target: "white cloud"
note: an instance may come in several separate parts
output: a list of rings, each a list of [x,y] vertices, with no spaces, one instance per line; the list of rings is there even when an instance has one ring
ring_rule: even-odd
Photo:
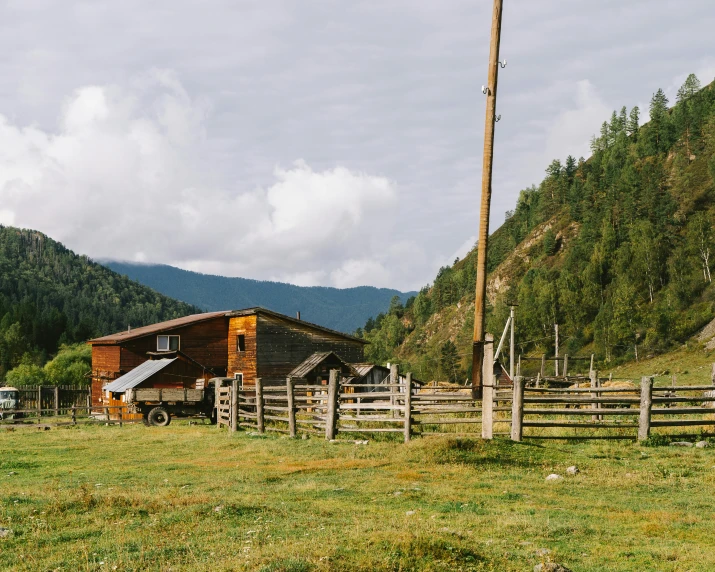
[[[363,258],[364,259],[353,259],[345,261],[339,268],[331,273],[331,278],[334,284],[340,288],[347,288],[372,283],[384,285],[388,284],[391,277],[391,273],[383,264],[376,260]]]
[[[197,271],[317,284],[329,277],[334,286],[369,284],[384,286],[408,281],[389,272],[392,213],[399,196],[396,184],[384,177],[358,172],[339,166],[315,172],[303,159],[265,174],[269,184],[250,189],[242,188],[240,180],[231,185],[212,184],[202,169],[204,108],[193,101],[170,73],[157,71],[154,78],[131,92],[112,86],[89,86],[77,90],[66,102],[55,134],[33,127],[19,128],[0,115],[0,221],[41,230],[79,251],[95,257],[164,262]]]
[[[15,215],[12,211],[4,209],[0,209],[0,224],[10,226],[14,225]]]

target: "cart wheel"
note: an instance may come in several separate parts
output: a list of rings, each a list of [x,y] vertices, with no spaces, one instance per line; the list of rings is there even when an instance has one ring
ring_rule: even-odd
[[[147,418],[149,425],[156,426],[168,426],[171,420],[171,417],[169,413],[165,408],[161,407],[155,407],[148,412]]]

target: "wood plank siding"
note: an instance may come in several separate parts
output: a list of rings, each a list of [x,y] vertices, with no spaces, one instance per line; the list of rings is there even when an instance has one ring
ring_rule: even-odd
[[[163,332],[156,332],[143,337],[123,342],[121,352],[120,370],[125,373],[147,361],[147,352],[157,352],[157,335],[180,335],[180,351],[204,366],[213,370],[217,376],[226,376],[227,362],[226,343],[228,327],[228,318],[222,316],[217,318],[189,325]]]
[[[256,327],[257,319],[257,314],[240,316],[230,318],[228,329],[228,371],[227,376],[232,377],[237,373],[243,374],[244,383],[250,384],[254,384],[257,376],[257,331]],[[238,336],[244,336],[243,340],[245,345],[242,351],[238,349]]]
[[[116,345],[92,345],[92,382],[91,386],[92,406],[98,406],[102,405],[101,396],[102,386],[112,380],[118,377],[120,369],[120,347]]]
[[[363,361],[363,345],[360,341],[316,327],[308,323],[303,323],[290,319],[284,319],[273,313],[258,312],[256,338],[257,336],[257,362],[258,376],[267,384],[284,383],[287,375],[299,364],[316,352],[331,351],[338,355],[344,362],[350,363]]]

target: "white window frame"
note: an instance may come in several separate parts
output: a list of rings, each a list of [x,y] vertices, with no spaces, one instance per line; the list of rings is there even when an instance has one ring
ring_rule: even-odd
[[[172,351],[180,351],[180,335],[157,335],[157,352],[167,351],[165,352]],[[171,338],[177,338],[177,346],[175,350],[170,349],[171,347]],[[162,348],[159,341],[163,338],[167,339],[166,340],[166,347]]]
[[[239,381],[239,388],[243,388],[243,378],[244,380],[243,373],[241,372],[234,372],[234,379]]]

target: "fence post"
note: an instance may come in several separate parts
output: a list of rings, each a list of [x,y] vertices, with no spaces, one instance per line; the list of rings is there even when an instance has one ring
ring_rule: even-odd
[[[223,382],[216,380],[214,388],[215,389],[214,406],[216,410],[216,426],[219,431],[221,427],[220,414],[220,389]]]
[[[564,354],[563,361],[563,376],[567,378],[568,372],[568,354]]]
[[[494,350],[492,334],[485,334],[484,354],[482,376],[483,382],[482,405],[482,439],[493,439],[493,418],[494,396],[493,357]]]
[[[405,390],[404,407],[404,439],[405,443],[409,442],[411,437],[411,428],[412,422],[411,413],[412,381],[412,373],[410,372],[406,374],[405,386],[404,389]]]
[[[511,434],[511,439],[514,441],[521,441],[523,434],[524,394],[524,381],[522,376],[515,376],[513,383],[512,419]]]
[[[338,370],[331,370],[330,372],[328,388],[328,397],[326,423],[326,439],[331,440],[335,439],[337,423],[337,419],[339,403]]]
[[[650,433],[650,429],[652,402],[652,392],[653,378],[649,377],[641,377],[640,410],[638,434],[638,440],[641,441],[648,439]]]
[[[257,429],[259,433],[265,433],[264,418],[264,408],[263,389],[262,378],[255,378],[255,391],[256,411]]]
[[[590,394],[592,398],[596,398],[600,397],[600,393],[594,390],[599,389],[600,385],[598,375],[598,371],[591,370],[589,373],[590,381],[590,385],[592,390]],[[602,420],[602,416],[594,414],[592,417],[592,421]],[[594,409],[601,409],[602,405],[600,402],[592,404]]]
[[[42,413],[42,385],[38,386],[37,404],[38,420],[38,424],[39,422],[39,418],[41,417]]]
[[[74,405],[72,406],[71,415],[71,419],[72,425],[76,425],[76,406]]]
[[[123,415],[122,411],[123,407],[121,406],[119,407],[118,408],[118,416],[119,426],[122,427],[123,427]]]
[[[60,405],[59,390],[59,386],[55,386],[54,389],[54,412],[57,417],[60,413]]]
[[[711,383],[714,387],[715,385],[715,361],[712,365],[711,376]]]
[[[238,415],[238,379],[232,380],[230,400],[230,433],[234,433],[237,431]]]
[[[541,366],[540,373],[542,378],[546,377],[545,376],[546,355],[544,354],[542,354]]]
[[[296,414],[294,398],[294,383],[291,377],[287,377],[286,379],[287,399],[289,434],[291,438],[296,437]]]
[[[396,413],[394,409],[396,402],[396,398],[394,394],[397,393],[398,389],[396,386],[399,382],[399,364],[391,364],[390,371],[390,375],[389,382],[391,386],[394,386],[389,388],[390,394],[390,404],[391,406],[390,417],[394,418]]]

